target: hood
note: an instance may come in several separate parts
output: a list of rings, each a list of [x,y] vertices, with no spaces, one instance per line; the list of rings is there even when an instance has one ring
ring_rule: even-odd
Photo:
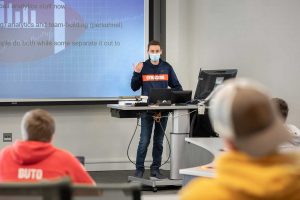
[[[281,154],[275,153],[269,156],[261,158],[257,158],[251,157],[241,152],[227,152],[218,161],[216,167],[218,179],[222,185],[230,190],[239,192],[247,196],[275,199],[283,195],[291,194],[296,191],[300,191],[300,163],[298,154]]]
[[[56,151],[56,148],[50,143],[31,141],[17,141],[13,144],[12,149],[13,158],[17,163],[22,164],[33,164],[41,161],[45,159],[50,156],[50,155]]]

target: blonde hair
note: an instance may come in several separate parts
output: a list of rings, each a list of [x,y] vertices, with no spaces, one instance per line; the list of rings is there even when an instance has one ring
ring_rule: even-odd
[[[50,114],[50,113],[45,110],[40,109],[36,109],[28,112],[24,114],[21,124],[22,135],[24,140],[32,141],[49,142],[50,142],[55,131],[55,122],[53,118]]]

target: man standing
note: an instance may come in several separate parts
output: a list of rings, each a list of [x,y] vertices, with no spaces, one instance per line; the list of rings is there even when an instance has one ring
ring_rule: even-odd
[[[142,95],[148,96],[151,88],[166,88],[170,87],[176,90],[182,90],[182,87],[178,80],[176,75],[173,69],[170,64],[160,59],[160,55],[162,54],[162,50],[159,41],[151,41],[148,45],[148,49],[149,59],[136,65],[134,71],[131,81],[131,87],[133,91],[137,91],[138,89],[142,88]],[[147,149],[150,142],[152,132],[153,122],[155,125],[154,129],[153,144],[153,148],[152,153],[153,161],[150,167],[150,177],[161,179],[166,178],[160,173],[159,169],[161,165],[163,146],[164,131],[165,131],[167,125],[168,113],[166,112],[162,112],[160,122],[154,121],[153,117],[154,113],[147,112],[141,115],[141,130],[140,139],[137,151],[136,164],[136,170],[134,176],[137,177],[142,178],[144,173],[144,163],[147,152]]]
[[[94,185],[95,183],[77,159],[70,153],[64,150],[58,149],[51,144],[52,138],[55,131],[55,123],[53,118],[47,111],[38,109],[27,112],[22,119],[21,129],[23,141],[17,141],[12,145],[8,146],[1,150],[0,155],[0,182],[7,181],[35,182],[36,181],[54,179],[60,178],[65,176],[69,176],[72,182],[76,183]]]

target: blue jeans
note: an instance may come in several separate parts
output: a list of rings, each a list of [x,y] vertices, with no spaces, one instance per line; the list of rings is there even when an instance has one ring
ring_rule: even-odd
[[[144,163],[151,137],[153,125],[153,123],[155,124],[154,131],[153,142],[153,146],[152,153],[153,161],[150,168],[153,170],[159,169],[161,165],[163,146],[164,130],[166,129],[167,123],[168,117],[167,119],[168,113],[169,112],[162,112],[161,115],[166,117],[161,118],[160,123],[155,122],[153,118],[154,113],[142,113],[141,118],[141,130],[140,139],[137,151],[136,164],[136,169],[139,170],[144,170]]]

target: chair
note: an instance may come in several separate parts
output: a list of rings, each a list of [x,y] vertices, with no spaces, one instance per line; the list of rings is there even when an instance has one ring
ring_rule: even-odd
[[[0,200],[71,200],[71,189],[70,187],[71,183],[68,178],[64,178],[56,181],[52,181],[30,182],[8,182],[0,183]]]
[[[95,186],[90,185],[78,184],[71,184],[70,179],[64,178],[56,181],[27,182],[14,182],[0,183],[0,200],[72,200],[137,200],[141,200],[141,185],[137,183],[111,184],[99,184]]]
[[[141,200],[141,185],[137,183],[125,183],[121,184],[97,184],[97,186],[79,185],[73,185],[72,188],[72,192],[73,200],[127,200]]]

